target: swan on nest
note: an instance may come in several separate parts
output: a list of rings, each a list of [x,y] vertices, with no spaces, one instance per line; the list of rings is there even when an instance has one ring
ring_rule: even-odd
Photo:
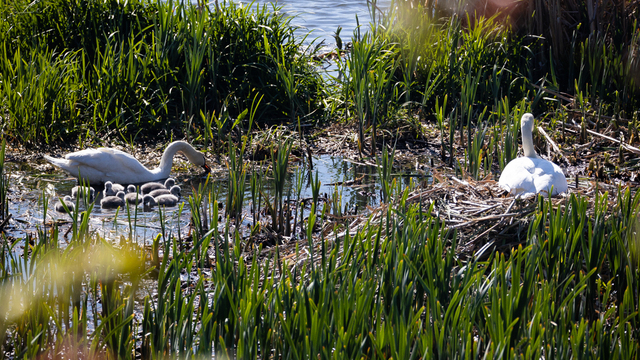
[[[534,147],[532,134],[534,123],[534,118],[532,114],[526,112],[521,119],[521,126],[522,140],[524,156],[514,159],[507,164],[503,170],[499,179],[499,186],[513,195],[529,196],[537,194],[542,192],[548,194],[553,186],[552,195],[557,195],[564,192],[569,188],[566,179],[561,168],[554,163],[539,157],[536,153]]]

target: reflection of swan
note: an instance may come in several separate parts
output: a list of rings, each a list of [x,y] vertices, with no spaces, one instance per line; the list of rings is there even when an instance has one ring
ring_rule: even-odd
[[[71,196],[67,195],[63,197],[65,198],[60,199],[60,201],[55,204],[55,210],[59,212],[73,212],[75,209],[75,205],[73,201],[72,203]],[[67,209],[65,209],[64,205],[66,205]]]
[[[116,196],[110,196],[104,197],[101,201],[101,208],[104,209],[115,209],[119,207],[123,207],[125,206],[125,202],[124,198],[125,194],[123,191],[119,191]]]
[[[522,140],[524,155],[513,160],[508,163],[503,170],[499,180],[499,186],[514,195],[519,195],[536,194],[540,192],[548,193],[553,185],[553,191],[552,195],[556,195],[568,190],[567,182],[562,170],[558,165],[537,156],[533,144],[532,132],[534,124],[534,118],[532,114],[527,113],[522,116],[521,123]]]
[[[156,182],[150,182],[142,185],[141,188],[141,193],[144,194],[148,194],[152,191],[159,189],[170,189],[175,183],[175,179],[171,178],[169,178],[165,180],[164,185],[160,183]]]
[[[167,146],[163,154],[158,167],[150,170],[129,154],[119,150],[110,148],[87,149],[68,154],[63,159],[55,158],[45,155],[46,160],[68,172],[75,177],[80,177],[87,180],[92,184],[99,184],[109,181],[127,184],[134,183],[140,183],[160,180],[168,177],[171,170],[174,155],[178,152],[183,153],[193,164],[201,166],[207,171],[211,170],[206,163],[204,155],[185,141],[175,141]]]
[[[120,184],[114,183],[110,181],[106,181],[104,185],[103,197],[104,196],[114,196],[120,191],[124,192],[124,186]]]
[[[171,194],[179,198],[181,197],[181,190],[180,186],[176,185],[175,185],[168,189],[157,189],[150,192],[149,195],[153,196],[155,198],[161,195]]]

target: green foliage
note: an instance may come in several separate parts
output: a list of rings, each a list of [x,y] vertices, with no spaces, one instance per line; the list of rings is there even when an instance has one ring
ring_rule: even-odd
[[[290,118],[303,107],[309,112],[316,108],[321,87],[321,79],[309,57],[305,55],[301,39],[295,39],[289,18],[266,6],[245,6],[233,2],[225,3],[218,10],[200,9],[191,4],[158,1],[136,0],[124,2],[109,0],[45,0],[34,2],[21,0],[0,2],[0,15],[5,31],[0,34],[0,78],[2,85],[0,104],[3,131],[20,143],[38,144],[74,140],[95,140],[114,131],[128,141],[136,137],[168,137],[173,133],[208,137],[211,130],[201,130],[205,125],[212,126],[211,122],[203,121],[200,112],[209,118],[224,111],[234,118],[250,107],[253,98],[259,94],[265,96],[256,115],[256,122],[278,122]],[[280,81],[285,72],[295,81],[295,85]],[[277,57],[268,49],[277,47]]]

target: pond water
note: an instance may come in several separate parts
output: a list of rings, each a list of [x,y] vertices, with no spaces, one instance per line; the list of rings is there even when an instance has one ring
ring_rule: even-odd
[[[17,164],[8,162],[5,167],[9,178],[9,208],[12,218],[6,230],[7,234],[17,239],[23,239],[28,235],[33,236],[47,224],[58,223],[60,230],[60,241],[66,240],[65,232],[71,227],[71,217],[67,214],[55,211],[54,207],[60,197],[71,194],[71,188],[77,184],[76,179],[57,169],[53,174],[43,174],[24,163]],[[311,181],[316,175],[320,184],[320,197],[326,199],[328,203],[339,203],[343,213],[360,213],[368,207],[379,205],[380,199],[380,187],[375,166],[345,160],[338,156],[322,155],[314,158],[314,169],[310,170],[295,163],[289,165],[290,170],[284,192],[286,198],[293,200],[311,198],[312,192]],[[175,182],[182,187],[182,197],[178,206],[164,209],[163,223],[157,208],[147,211],[134,207],[128,209],[110,210],[101,209],[99,204],[102,197],[102,188],[96,188],[97,195],[89,220],[90,231],[96,233],[105,239],[116,241],[122,237],[141,243],[149,243],[164,228],[166,235],[185,236],[190,233],[190,211],[188,199],[198,187],[204,184],[203,178],[178,175]],[[223,209],[228,189],[228,180],[224,178],[214,179],[211,190],[215,192],[221,209],[220,214],[224,216]],[[251,194],[250,175],[246,178],[243,225],[251,226]],[[270,198],[274,195],[270,173],[258,175],[262,177],[264,195]],[[299,199],[294,186],[299,181],[301,188]],[[80,211],[86,210],[86,206],[79,201]],[[46,201],[47,208],[45,215],[43,197]],[[409,178],[404,176],[403,181],[408,182]]]
[[[297,36],[303,36],[311,32],[306,41],[316,40],[315,45],[324,40],[326,47],[332,49],[336,47],[333,35],[338,27],[343,27],[340,35],[344,43],[348,42],[357,26],[356,16],[363,32],[367,30],[371,21],[370,5],[367,0],[352,1],[348,0],[281,0],[276,3],[288,15],[295,16],[291,23],[298,27]],[[378,9],[386,11],[390,4],[391,0],[378,0],[377,5]],[[269,4],[271,1],[257,0],[255,4]],[[251,1],[241,1],[246,4]]]

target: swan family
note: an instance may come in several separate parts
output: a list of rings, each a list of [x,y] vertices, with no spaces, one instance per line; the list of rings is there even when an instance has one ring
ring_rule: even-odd
[[[67,154],[64,158],[55,158],[47,155],[43,157],[50,163],[62,169],[78,179],[82,183],[87,182],[92,185],[104,185],[103,197],[100,202],[102,209],[113,209],[123,206],[127,203],[137,205],[145,200],[143,196],[155,191],[151,198],[167,195],[160,201],[147,201],[147,204],[170,206],[174,206],[179,202],[181,188],[175,184],[175,180],[169,177],[174,157],[178,152],[185,155],[192,164],[202,167],[205,171],[210,172],[211,168],[207,165],[205,155],[185,141],[174,141],[167,146],[162,155],[159,166],[153,169],[149,169],[128,153],[112,148],[87,149]],[[77,197],[88,198],[93,201],[96,191],[90,186],[77,186],[72,189],[72,195],[64,198],[56,206],[56,210],[60,211],[64,210],[63,202],[67,205],[73,204],[72,199]],[[140,194],[133,184],[143,184],[140,188]],[[130,184],[126,190],[121,184]],[[164,183],[157,182],[166,178]],[[71,211],[72,207],[66,206]]]
[[[131,155],[123,151],[111,148],[86,149],[67,154],[63,159],[44,156],[46,160],[77,178],[87,181],[92,185],[103,184],[109,181],[113,183],[130,184],[153,182],[168,178],[173,164],[173,157],[179,152],[185,155],[192,164],[203,167],[207,172],[211,171],[203,154],[184,141],[175,141],[167,146],[161,158],[159,166],[153,169],[149,169],[143,165]]]
[[[174,206],[179,202],[181,189],[169,175],[175,154],[182,153],[194,164],[202,167],[207,171],[211,171],[203,154],[184,141],[173,141],[164,151],[158,167],[150,170],[128,153],[112,148],[87,149],[67,154],[64,159],[55,158],[45,155],[46,160],[81,180],[94,184],[104,184],[103,198],[100,202],[102,209],[112,209],[124,206],[127,203],[135,205],[142,203],[146,206]],[[535,152],[532,135],[535,117],[530,113],[525,113],[521,119],[522,146],[524,155],[509,162],[502,171],[498,183],[501,188],[513,195],[520,196],[528,196],[540,193],[555,195],[568,191],[568,185],[563,171],[557,164],[539,157]],[[77,186],[72,189],[72,195],[63,197],[54,209],[61,212],[74,211],[75,204],[70,200],[79,196],[93,200],[95,193],[93,188],[85,186]],[[125,188],[118,183],[130,184],[125,195]],[[134,184],[145,183],[138,190]],[[163,184],[157,181],[166,179]]]

